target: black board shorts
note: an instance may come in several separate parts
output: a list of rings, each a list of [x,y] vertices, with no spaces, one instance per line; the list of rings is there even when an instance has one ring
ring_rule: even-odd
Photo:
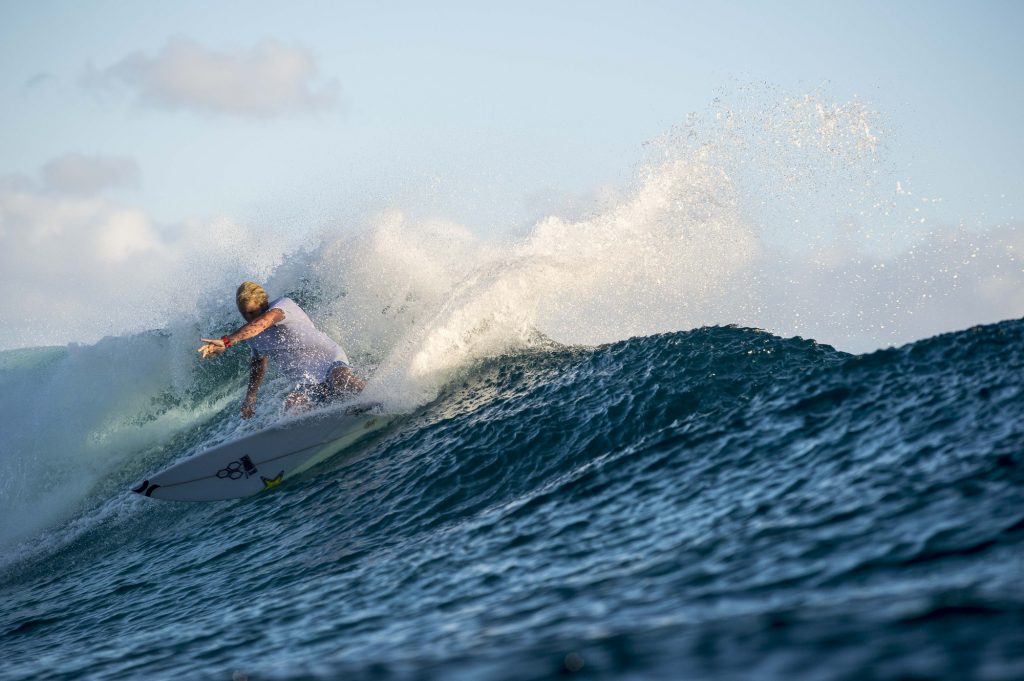
[[[325,380],[319,383],[306,383],[297,385],[293,390],[293,394],[300,394],[305,396],[309,400],[311,404],[318,405],[324,404],[346,394],[348,394],[338,390],[334,384],[329,380],[331,373],[338,368],[343,367],[351,369],[351,365],[343,361],[337,361],[332,363],[325,376]]]

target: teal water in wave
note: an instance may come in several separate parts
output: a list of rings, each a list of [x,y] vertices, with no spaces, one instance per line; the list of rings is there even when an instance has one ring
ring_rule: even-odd
[[[4,558],[0,568],[0,678],[342,678],[531,679],[576,674],[581,678],[847,679],[1024,678],[1024,394],[1024,321],[1011,321],[950,334],[858,357],[804,339],[783,339],[752,329],[719,327],[637,338],[594,348],[555,347],[486,360],[460,373],[434,400],[401,418],[391,429],[270,492],[246,500],[205,504],[162,503],[129,494],[128,487],[143,476],[239,432],[237,401],[245,360],[206,366],[183,378],[172,339],[158,333],[136,337],[128,354],[111,338],[94,347],[7,353],[0,365],[0,405],[16,424],[3,459]],[[88,405],[60,390],[70,378],[90,386]],[[142,410],[118,410],[125,393],[144,403]],[[48,426],[39,414],[66,419]]]

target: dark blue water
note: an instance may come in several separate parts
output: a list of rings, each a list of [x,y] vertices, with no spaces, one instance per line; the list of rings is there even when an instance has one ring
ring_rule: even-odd
[[[213,417],[188,425],[167,441],[142,443],[131,465],[116,470],[51,528],[41,530],[6,563],[0,576],[0,678],[152,678],[539,679],[565,675],[596,679],[1020,679],[1024,669],[1024,322],[1009,320],[858,357],[803,339],[783,339],[748,328],[710,328],[634,339],[595,348],[554,348],[495,359],[468,368],[437,400],[399,420],[390,430],[269,493],[236,502],[178,504],[131,497],[127,485],[170,462],[235,416],[236,399],[225,400]],[[212,404],[237,376],[213,376],[201,398]]]

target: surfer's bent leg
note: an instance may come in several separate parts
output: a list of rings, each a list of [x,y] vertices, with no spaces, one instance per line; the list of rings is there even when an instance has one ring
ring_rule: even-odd
[[[330,390],[336,394],[355,394],[361,392],[366,384],[363,380],[356,376],[350,367],[339,362],[329,371],[326,382]]]
[[[319,405],[327,403],[340,396],[358,394],[365,386],[365,382],[357,376],[347,364],[338,361],[330,370],[322,383],[298,385],[285,399],[284,408],[286,412],[302,412]]]

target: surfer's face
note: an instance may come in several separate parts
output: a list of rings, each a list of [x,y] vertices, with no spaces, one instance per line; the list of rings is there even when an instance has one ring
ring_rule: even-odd
[[[268,306],[260,305],[250,303],[240,306],[239,305],[239,310],[244,319],[248,322],[255,320],[267,310]]]

